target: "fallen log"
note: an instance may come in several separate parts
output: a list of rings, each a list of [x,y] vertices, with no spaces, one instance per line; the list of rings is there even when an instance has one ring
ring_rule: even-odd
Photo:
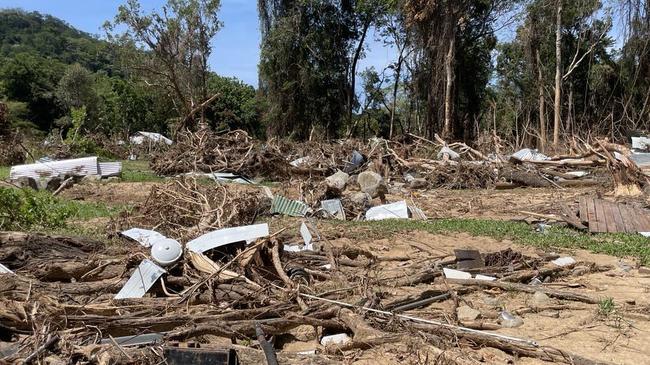
[[[547,288],[543,286],[535,286],[517,283],[495,281],[491,281],[471,279],[448,279],[448,283],[463,285],[471,285],[486,288],[497,288],[508,291],[519,291],[529,293],[541,292],[549,296],[560,299],[587,303],[592,304],[598,304],[601,300],[586,295]]]

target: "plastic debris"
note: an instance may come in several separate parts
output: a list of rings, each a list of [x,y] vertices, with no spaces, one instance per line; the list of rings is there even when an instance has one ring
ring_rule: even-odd
[[[493,281],[494,281],[498,278],[494,277],[480,274],[477,274],[475,277],[476,280]]]
[[[259,238],[269,236],[269,231],[268,224],[264,223],[265,224],[260,224],[228,228],[218,230],[207,233],[187,243],[187,249],[193,252],[200,253],[219,247],[233,243],[245,241],[245,242],[249,243]]]
[[[321,205],[322,209],[326,211],[330,215],[335,218],[340,220],[344,220],[346,219],[344,210],[340,199],[332,199],[330,200],[325,200],[321,201]]]
[[[166,239],[159,240],[154,243],[151,248],[151,255],[154,261],[160,265],[164,266],[168,266],[174,263],[179,260],[183,253],[182,247],[178,241],[168,238],[164,238]]]
[[[350,161],[348,163],[346,160],[345,165],[343,171],[347,173],[350,173],[359,168],[365,161],[365,159],[362,154],[355,150],[355,151],[352,152],[352,156]]]
[[[352,341],[352,340],[347,334],[344,333],[338,334],[333,335],[323,336],[320,342],[322,346],[326,346],[336,344],[340,345],[341,344],[345,344]]]
[[[8,268],[2,264],[0,264],[0,274],[11,274],[15,275],[15,273]]]
[[[499,316],[499,321],[502,326],[506,328],[516,328],[521,326],[525,323],[524,322],[521,318],[510,313],[506,311],[502,311]]]
[[[443,268],[443,272],[446,278],[449,279],[469,279],[473,278],[471,274],[463,271],[452,269],[447,268]]]
[[[152,143],[164,143],[168,145],[172,145],[173,141],[159,133],[151,132],[138,131],[133,135],[129,138],[131,144],[140,145],[146,141]]]
[[[405,201],[399,201],[399,202],[377,206],[369,209],[366,213],[366,220],[371,221],[381,220],[388,219],[409,219],[408,207]]]
[[[301,246],[297,245],[284,245],[283,250],[287,252],[313,251],[313,247],[312,243],[313,237],[307,225],[303,222],[300,227],[300,232],[304,242],[304,245]]]
[[[523,148],[525,149],[520,150],[513,154],[512,154],[511,158],[522,162],[529,161],[545,161],[550,159],[549,157],[539,152],[535,149]]]
[[[560,257],[560,258],[553,260],[552,263],[558,266],[562,266],[560,267],[571,265],[576,263],[576,260],[571,257]]]
[[[447,146],[443,146],[439,152],[438,151],[437,158],[439,159],[443,159],[446,154],[450,160],[456,160],[460,159],[460,155]]]
[[[156,241],[168,238],[158,232],[151,230],[144,229],[138,228],[133,228],[121,232],[121,235],[125,236],[138,242],[145,247],[151,247]]]
[[[116,295],[113,299],[120,299],[139,298],[143,297],[146,293],[153,285],[166,271],[148,259],[144,259],[136,269],[123,287]]]

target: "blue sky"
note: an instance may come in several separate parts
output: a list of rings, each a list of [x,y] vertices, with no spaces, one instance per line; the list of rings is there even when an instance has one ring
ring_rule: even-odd
[[[257,85],[257,66],[259,59],[259,50],[260,36],[256,0],[222,0],[220,16],[225,25],[215,38],[210,63],[212,70],[222,75],[234,76],[252,85]],[[104,33],[101,28],[104,22],[113,18],[119,5],[126,0],[88,0],[84,1],[72,0],[0,0],[0,8],[20,8],[27,11],[35,11],[52,15],[65,21],[75,27],[88,33],[100,35]],[[359,71],[372,65],[380,71],[390,63],[393,54],[392,50],[375,41],[374,37],[370,37],[368,44],[371,50],[366,53],[366,57],[360,64]],[[140,0],[143,9],[148,11],[160,7],[166,0]]]

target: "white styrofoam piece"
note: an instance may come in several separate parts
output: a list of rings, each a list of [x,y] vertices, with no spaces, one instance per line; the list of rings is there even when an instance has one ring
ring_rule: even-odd
[[[198,253],[202,253],[209,250],[222,246],[237,242],[245,241],[248,243],[253,241],[259,238],[269,236],[269,228],[267,223],[253,225],[243,226],[221,229],[207,233],[187,243],[188,250]]]
[[[576,263],[576,260],[571,257],[560,257],[560,258],[553,260],[552,263],[558,266],[567,266]]]
[[[28,177],[36,179],[43,177],[47,177],[65,175],[73,175],[82,176],[99,174],[99,166],[97,161],[97,157],[86,157],[84,158],[72,159],[56,161],[39,162],[31,164],[13,166],[10,170],[10,179],[14,180],[21,177]]]
[[[324,346],[335,344],[344,344],[349,342],[352,340],[347,334],[343,333],[339,334],[336,334],[327,336],[323,336],[320,343]]]
[[[151,247],[156,241],[168,238],[156,231],[138,228],[132,228],[120,233],[124,236],[130,238],[138,242],[145,247]]]
[[[366,220],[371,221],[377,220],[392,219],[408,219],[408,207],[405,201],[399,201],[399,202],[388,204],[382,205],[375,207],[370,208],[366,213]]]
[[[122,288],[113,299],[141,298],[166,271],[150,260],[144,259],[134,271],[129,279]]]
[[[589,174],[589,172],[585,171],[571,171],[564,173],[567,175],[569,175],[577,177],[583,177]]]
[[[497,280],[496,279],[496,277],[486,276],[488,275],[477,274],[475,277],[476,280],[493,281]]]
[[[452,269],[447,268],[443,268],[443,272],[446,278],[451,279],[471,279],[473,276],[469,273],[463,271]]]
[[[15,276],[15,273],[8,268],[2,264],[0,264],[0,274],[14,274]]]

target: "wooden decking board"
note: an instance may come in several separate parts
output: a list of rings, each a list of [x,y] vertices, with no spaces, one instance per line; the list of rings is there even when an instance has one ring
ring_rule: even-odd
[[[650,231],[650,210],[637,208],[624,204],[615,203],[600,199],[588,198],[579,198],[579,212],[581,221],[588,223],[589,231],[594,233],[615,232],[622,232],[633,233],[646,231]],[[565,213],[571,209],[562,207]],[[574,226],[573,222],[567,221]]]

